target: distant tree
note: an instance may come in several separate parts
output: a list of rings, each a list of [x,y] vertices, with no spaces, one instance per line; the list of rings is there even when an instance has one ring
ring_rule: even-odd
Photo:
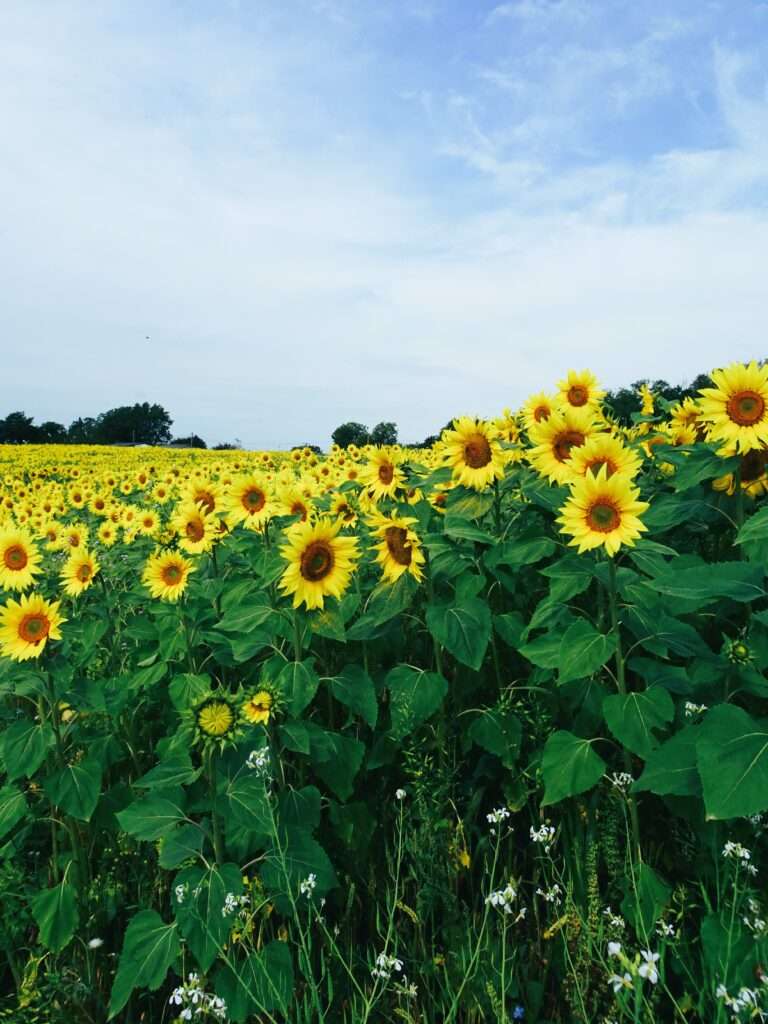
[[[317,455],[323,455],[322,450],[320,446],[312,444],[307,443],[292,446],[291,450],[302,450],[307,449],[311,451]]]
[[[397,444],[398,436],[397,425],[393,422],[385,421],[377,424],[372,430],[370,434],[370,442],[377,445],[392,445]]]
[[[79,444],[92,444],[96,442],[96,420],[91,417],[79,417],[70,424],[67,433],[67,439],[70,443]]]
[[[172,420],[168,412],[161,405],[144,402],[128,406],[117,407],[99,415],[97,419],[95,433],[97,442],[107,444],[132,442],[153,445],[161,445],[170,441]]]
[[[180,437],[174,438],[170,443],[175,446],[190,448],[206,449],[207,445],[205,441],[196,434],[192,434],[185,437]]]
[[[41,443],[65,443],[68,438],[68,433],[66,427],[62,424],[55,421],[46,421],[38,428],[39,434],[39,439]]]
[[[360,423],[350,421],[339,426],[332,434],[332,439],[334,443],[345,449],[352,444],[361,446],[369,443],[370,437],[367,427]]]
[[[240,450],[243,446],[239,443],[223,442],[213,446],[213,450],[217,451],[236,450]]]
[[[33,417],[29,417],[23,411],[16,411],[7,415],[4,420],[0,420],[0,443],[25,443],[34,442],[39,439],[39,429],[33,425]]]

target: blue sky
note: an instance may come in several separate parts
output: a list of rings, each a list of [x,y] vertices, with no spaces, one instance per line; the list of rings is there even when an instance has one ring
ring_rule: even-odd
[[[140,0],[7,0],[0,17],[0,276],[0,335],[10,373],[0,376],[0,413],[15,409],[63,421],[136,400],[160,401],[172,412],[178,433],[195,430],[212,443],[236,437],[259,448],[327,440],[340,421],[396,419],[403,440],[417,440],[461,413],[493,414],[556,382],[568,368],[590,366],[609,387],[647,376],[681,380],[728,360],[766,357],[768,210],[768,0],[512,0],[496,4],[466,0],[197,0],[151,3]]]

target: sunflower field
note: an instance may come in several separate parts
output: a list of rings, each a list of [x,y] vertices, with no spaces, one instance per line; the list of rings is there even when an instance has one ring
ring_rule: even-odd
[[[712,371],[712,387],[674,407],[645,390],[631,426],[616,422],[592,373],[570,371],[557,388],[492,421],[460,416],[430,449],[380,447],[262,452],[21,445],[0,447],[0,1019],[18,1022],[385,1022],[475,1024],[482,1022],[724,1022],[768,1019],[768,503],[768,367],[752,363]]]

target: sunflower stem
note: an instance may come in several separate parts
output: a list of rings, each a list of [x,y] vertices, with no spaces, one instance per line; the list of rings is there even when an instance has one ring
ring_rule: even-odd
[[[207,765],[207,769],[211,807],[211,815],[213,836],[214,854],[217,865],[221,865],[224,861],[223,847],[220,822],[216,807],[217,788],[216,783],[215,758],[213,747],[208,750]]]
[[[627,695],[624,657],[618,612],[616,568],[614,558],[608,557],[608,576],[609,580],[608,595],[612,629],[616,643],[615,658],[617,687],[622,697]],[[633,842],[639,861],[642,857],[640,843],[640,832],[637,805],[634,795],[627,794],[632,832]],[[632,765],[630,752],[626,748],[622,748],[622,754],[625,772],[632,776]]]
[[[299,620],[298,610],[294,610],[293,619],[293,635],[294,659],[296,662],[300,662],[302,658],[302,633],[301,624]]]

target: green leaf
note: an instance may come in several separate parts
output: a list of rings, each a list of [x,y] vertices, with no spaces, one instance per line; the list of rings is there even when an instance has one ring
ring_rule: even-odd
[[[604,634],[597,631],[585,619],[578,619],[568,629],[562,637],[559,655],[559,673],[558,680],[560,684],[590,676],[604,665],[616,650],[616,640],[613,634]]]
[[[28,808],[24,794],[15,786],[10,784],[0,788],[0,839],[4,837],[25,815]]]
[[[116,815],[122,830],[140,840],[152,841],[164,836],[185,820],[184,810],[176,802],[161,795],[150,792]]]
[[[378,707],[374,685],[366,671],[358,665],[351,663],[346,665],[338,676],[330,680],[331,691],[336,699],[362,717],[371,728],[375,728],[378,715]]]
[[[662,494],[654,498],[650,507],[643,516],[643,521],[647,528],[650,535],[662,533],[676,526],[693,521],[699,521],[707,510],[704,502],[697,500],[682,500],[675,495]]]
[[[736,561],[732,562],[711,563],[680,569],[671,567],[664,573],[653,579],[645,581],[644,586],[671,597],[686,599],[703,605],[721,598],[727,598],[739,602],[750,602],[766,595],[763,587],[764,571],[762,566]]]
[[[665,742],[648,756],[644,770],[632,788],[633,792],[649,791],[659,795],[699,795],[701,791],[701,783],[697,766],[697,751],[696,746],[699,733],[699,727],[689,725]]]
[[[493,615],[493,625],[496,632],[508,646],[514,649],[519,647],[525,627],[525,623],[519,614],[515,612]]]
[[[651,934],[669,901],[671,890],[651,867],[641,861],[636,867],[633,874],[626,878],[624,884],[624,898],[621,904],[622,912],[634,927],[638,935]]]
[[[294,988],[294,975],[290,949],[287,943],[273,939],[257,952],[251,953],[243,963],[239,964],[236,972],[228,965],[223,968],[217,979],[216,990],[226,1002],[228,1019],[237,1024],[241,1024],[254,1019],[253,1014],[260,1015],[277,1011],[287,1019]]]
[[[250,603],[232,608],[215,624],[215,628],[221,631],[235,633],[239,635],[246,635],[266,623],[274,611],[265,597],[264,602]]]
[[[134,783],[135,787],[143,787],[153,789],[179,786],[196,781],[202,770],[193,768],[189,755],[185,753],[179,753],[171,756],[161,762]]]
[[[441,675],[405,665],[394,667],[387,675],[385,684],[390,694],[391,732],[393,738],[400,740],[411,733],[440,707],[447,693],[447,682]]]
[[[353,630],[364,621],[377,626],[389,621],[410,606],[420,586],[410,573],[405,572],[393,583],[389,583],[383,580],[373,589],[365,607],[365,613],[354,625],[350,631],[350,638],[355,639],[359,638],[353,634]]]
[[[39,938],[43,945],[54,952],[58,952],[65,948],[72,938],[79,922],[75,891],[66,881],[52,888],[42,891],[33,899],[31,907],[33,916],[39,928]]]
[[[299,717],[304,710],[311,702],[315,695],[319,685],[319,679],[314,669],[314,658],[309,658],[300,662],[292,661],[287,663],[278,676],[278,685],[284,694],[291,713],[293,717]]]
[[[659,686],[655,686],[643,691],[608,696],[603,703],[603,715],[610,730],[626,749],[646,760],[659,743],[652,730],[661,729],[674,718],[674,705],[668,691]]]
[[[702,782],[707,819],[726,819],[751,816],[768,809],[768,728],[735,705],[721,704],[708,711],[702,724],[697,746],[697,763]]]
[[[493,505],[494,497],[492,492],[478,492],[460,485],[451,489],[447,494],[446,507],[449,513],[459,517],[464,517],[475,519],[480,517],[490,510]],[[449,469],[449,475],[444,478],[444,483],[451,478]]]
[[[44,783],[45,791],[53,803],[72,817],[85,821],[89,821],[99,797],[101,780],[101,766],[93,761],[86,760],[77,764],[69,765],[55,775],[48,778]]]
[[[567,731],[561,730],[552,734],[546,742],[543,753],[541,766],[545,787],[545,792],[542,806],[548,806],[566,798],[589,790],[600,780],[605,771],[606,765],[603,759],[592,750],[592,741],[580,738]]]
[[[210,690],[211,681],[209,675],[179,674],[174,677],[169,686],[169,694],[171,701],[176,709],[181,712],[187,709],[206,693]]]
[[[278,731],[282,742],[285,748],[294,752],[308,755],[310,752],[310,745],[307,730],[303,722],[298,721],[292,722],[289,721],[279,727]]]
[[[262,836],[272,830],[272,818],[264,779],[251,772],[247,774],[241,773],[228,781],[223,793],[223,799],[234,823]]]
[[[499,708],[484,710],[471,724],[468,731],[468,737],[484,749],[500,758],[505,768],[514,767],[519,752],[522,735],[522,726],[519,718],[510,711]]]
[[[329,890],[337,885],[338,881],[333,867],[324,850],[305,828],[294,826],[289,826],[281,830],[279,845],[273,844],[262,867],[261,876],[264,883],[275,895],[285,894],[288,886],[293,891],[294,897],[298,899],[300,883],[312,873],[316,876],[316,887],[312,895],[317,899],[326,895]]]
[[[476,598],[465,598],[455,604],[441,605],[428,605],[426,612],[427,626],[434,639],[449,651],[457,660],[475,670],[479,670],[483,662],[491,631],[491,613],[486,601]]]
[[[519,647],[519,653],[529,661],[538,667],[548,669],[557,668],[560,662],[560,653],[562,641],[562,634],[553,632],[545,634]]]
[[[768,540],[768,507],[762,507],[759,511],[752,515],[746,520],[737,533],[735,539],[735,544],[741,544]]]
[[[134,916],[127,928],[117,973],[112,987],[108,1020],[112,1019],[124,1008],[133,990],[139,987],[146,987],[155,991],[164,981],[169,967],[180,953],[177,923],[166,925],[154,910],[145,910]]]
[[[532,537],[506,541],[498,544],[486,555],[485,561],[490,568],[499,565],[510,566],[514,568],[536,563],[549,556],[556,550],[555,542],[549,538],[542,536]]]
[[[176,828],[162,837],[159,844],[159,853],[158,862],[160,867],[166,869],[175,869],[185,861],[192,858],[197,859],[202,851],[205,834],[198,825],[186,824]]]
[[[9,781],[25,776],[30,779],[42,764],[48,751],[54,743],[53,729],[46,723],[36,724],[27,720],[21,720],[10,725],[2,735],[2,755]]]
[[[324,748],[323,755],[315,764],[315,772],[329,787],[340,800],[347,800],[352,794],[354,787],[354,779],[358,772],[365,752],[365,744],[354,738],[336,733],[326,732],[324,738]],[[311,751],[314,757],[316,747],[313,742]],[[330,747],[330,756],[326,755]]]
[[[182,871],[175,877],[172,888],[172,902],[179,928],[202,971],[208,971],[226,942],[232,925],[232,919],[223,911],[227,894],[231,893],[236,897],[243,893],[242,873],[237,865],[229,863],[218,866],[214,864],[207,868],[195,865]],[[176,894],[178,887],[183,887],[184,896],[180,903]]]
[[[476,526],[469,520],[450,511],[446,516],[444,522],[444,534],[453,539],[466,540],[483,544],[495,544],[495,539],[492,534]]]

